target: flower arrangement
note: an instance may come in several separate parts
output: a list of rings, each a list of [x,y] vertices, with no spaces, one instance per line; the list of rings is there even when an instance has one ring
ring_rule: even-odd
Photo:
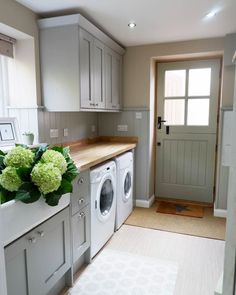
[[[40,146],[36,148],[31,149],[24,145],[17,145],[7,153],[0,151],[0,202],[3,203],[13,200],[19,200],[25,203],[32,203],[37,201],[42,195],[49,206],[56,206],[63,194],[72,192],[72,182],[78,174],[79,172],[69,154],[69,148],[59,147]]]

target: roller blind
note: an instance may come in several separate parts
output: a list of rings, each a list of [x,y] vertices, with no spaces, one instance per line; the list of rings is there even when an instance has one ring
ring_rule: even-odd
[[[0,33],[0,55],[2,55],[10,57],[14,58],[13,57],[13,46],[16,41],[16,40],[12,38],[7,36]]]

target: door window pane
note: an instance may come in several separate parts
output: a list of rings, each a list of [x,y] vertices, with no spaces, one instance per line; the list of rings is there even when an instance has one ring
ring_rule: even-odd
[[[164,114],[165,118],[164,118],[167,122],[166,121],[165,125],[184,125],[185,109],[185,100],[183,99],[167,99],[169,100],[165,100]]]
[[[185,96],[185,88],[186,74],[186,70],[170,70],[165,72],[165,97],[180,97]]]
[[[209,124],[209,109],[210,99],[206,98],[203,99],[188,99],[188,110],[187,125],[192,126],[208,126]]]
[[[210,95],[211,77],[211,68],[204,68],[200,69],[190,69],[189,72],[189,76],[188,95],[191,96],[208,96]]]

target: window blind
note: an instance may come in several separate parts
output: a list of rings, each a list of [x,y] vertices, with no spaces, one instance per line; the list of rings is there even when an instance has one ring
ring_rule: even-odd
[[[12,59],[14,55],[13,54],[13,46],[16,41],[16,40],[12,38],[7,36],[0,33],[0,54],[5,56],[12,57]]]

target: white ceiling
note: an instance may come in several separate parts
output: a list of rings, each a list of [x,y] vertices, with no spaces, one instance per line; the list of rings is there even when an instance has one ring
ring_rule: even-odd
[[[75,13],[80,12],[102,28],[122,44],[126,46],[186,40],[223,36],[226,34],[236,32],[236,0],[221,0],[217,1],[211,0],[39,0],[16,0],[42,16],[59,15],[65,13]],[[206,14],[213,10],[217,12],[216,16],[210,19],[206,19]],[[137,25],[132,31],[128,26],[129,21],[135,21]]]

